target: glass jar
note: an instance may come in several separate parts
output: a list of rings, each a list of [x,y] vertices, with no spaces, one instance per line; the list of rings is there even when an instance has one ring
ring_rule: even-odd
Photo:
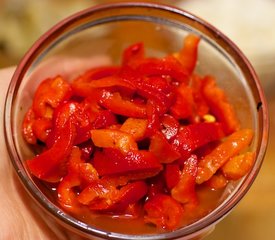
[[[215,224],[229,213],[248,191],[259,171],[263,160],[267,144],[268,132],[268,118],[266,102],[258,79],[250,63],[234,43],[225,36],[217,29],[201,19],[181,9],[155,3],[127,2],[101,5],[84,10],[61,21],[38,39],[25,55],[16,70],[10,84],[6,99],[4,121],[6,142],[12,163],[19,178],[29,193],[42,209],[46,211],[48,215],[71,231],[88,239],[116,239],[139,240],[175,239],[177,238],[187,240],[201,238],[213,230]],[[57,74],[61,74],[69,80],[73,79],[79,71],[84,71],[92,66],[112,63],[119,64],[121,51],[134,42],[144,42],[148,55],[158,57],[164,54],[177,51],[182,45],[183,38],[190,33],[197,34],[201,39],[199,47],[198,62],[196,70],[199,74],[210,74],[216,76],[218,85],[225,90],[228,97],[235,108],[242,127],[254,129],[255,135],[250,149],[256,152],[257,157],[254,165],[249,173],[239,181],[230,183],[224,191],[217,207],[197,221],[172,232],[140,235],[123,233],[105,230],[84,222],[71,216],[59,207],[47,188],[40,182],[33,178],[26,168],[24,161],[34,155],[33,151],[25,142],[21,134],[22,119],[31,104],[35,89],[41,81],[48,77],[53,77]]]

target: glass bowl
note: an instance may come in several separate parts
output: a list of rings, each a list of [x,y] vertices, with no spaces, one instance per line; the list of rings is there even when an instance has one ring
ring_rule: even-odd
[[[19,64],[12,78],[6,98],[4,119],[6,144],[15,170],[19,178],[27,190],[40,207],[46,211],[48,215],[74,233],[89,239],[125,239],[130,240],[177,239],[197,239],[202,237],[212,230],[217,222],[227,215],[248,191],[259,171],[262,163],[267,145],[268,131],[268,118],[266,102],[258,79],[250,63],[238,48],[225,36],[217,29],[206,22],[186,11],[169,6],[154,3],[124,2],[96,6],[77,13],[65,19],[53,27],[34,43]],[[76,74],[91,67],[111,63],[119,63],[123,49],[133,43],[143,41],[148,55],[159,57],[163,54],[177,51],[181,46],[183,38],[190,32],[201,36],[196,72],[203,74],[212,74],[216,76],[218,85],[225,89],[228,97],[235,108],[242,127],[254,129],[255,135],[250,149],[256,152],[257,157],[254,165],[249,173],[239,181],[228,184],[222,195],[218,206],[199,220],[175,231],[156,234],[124,234],[119,232],[106,230],[92,225],[75,218],[65,212],[58,206],[46,187],[30,175],[24,164],[24,160],[33,156],[33,151],[23,140],[21,130],[23,116],[31,104],[34,92],[39,83],[46,78],[61,74],[70,79],[74,78]]]

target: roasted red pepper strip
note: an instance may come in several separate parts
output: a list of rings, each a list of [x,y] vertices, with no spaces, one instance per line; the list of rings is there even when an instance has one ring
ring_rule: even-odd
[[[43,141],[41,142],[46,142],[49,135],[51,131],[52,127],[52,121],[48,119],[44,118],[37,118],[33,123],[33,130],[34,134],[38,140]]]
[[[196,155],[192,155],[185,161],[184,165],[180,178],[179,182],[172,188],[171,192],[171,196],[179,202],[183,204],[196,205],[198,204],[198,200],[196,194],[195,188],[197,172],[198,168],[198,160]]]
[[[75,213],[80,212],[83,207],[77,199],[78,191],[79,191],[87,186],[92,182],[98,180],[98,174],[91,164],[84,162],[81,157],[81,150],[77,147],[73,147],[68,161],[67,168],[67,174],[60,182],[57,188],[58,198],[59,203],[64,207],[67,211]]]
[[[188,75],[189,75],[182,66],[178,60],[171,56],[167,56],[167,57],[159,59],[157,58],[147,58],[140,62],[141,63],[137,66],[137,70],[141,75],[148,76],[167,76],[171,77],[173,81],[182,82],[188,83]]]
[[[198,47],[200,40],[200,39],[197,35],[191,34],[190,34],[184,38],[183,48],[178,53],[174,55],[180,62],[181,63],[183,68],[187,71],[188,75],[189,75],[193,72],[197,62]]]
[[[22,133],[24,138],[27,143],[32,144],[36,144],[37,142],[37,138],[34,132],[33,127],[35,120],[35,114],[32,108],[29,108],[29,109],[26,113],[23,120],[22,127]]]
[[[130,179],[142,179],[147,178],[151,176],[155,176],[157,174],[162,170],[162,166],[159,162],[157,158],[151,153],[147,151],[143,150],[130,150],[126,153],[123,154],[120,150],[116,149],[106,148],[102,152],[98,151],[94,153],[93,164],[96,169],[101,176],[110,175],[126,176]]]
[[[149,149],[149,151],[153,153],[158,159],[160,162],[161,163],[169,163],[173,162],[181,157],[181,154],[174,148],[172,146],[161,132],[157,131],[151,138]]]
[[[240,155],[230,158],[221,168],[221,170],[223,174],[227,179],[232,180],[237,180],[239,179],[248,173],[248,172],[252,167],[255,160],[255,153],[249,152],[247,152]]]
[[[175,163],[171,163],[173,164],[166,164],[165,167],[164,171],[164,175],[166,186],[169,190],[170,190],[178,184],[180,180],[180,177],[181,173],[179,164]]]
[[[131,134],[131,135],[136,141],[139,140],[143,139],[145,137],[147,125],[147,120],[145,119],[132,118],[128,118],[122,125],[120,129],[122,131]]]
[[[160,124],[159,113],[157,107],[153,102],[149,100],[147,103],[147,123],[146,136],[151,136],[160,129]]]
[[[121,188],[120,188],[119,192],[119,196],[116,200],[113,205],[109,207],[108,211],[117,212],[121,212],[125,211],[130,204],[136,203],[145,196],[148,190],[148,188],[147,184],[143,181],[135,181],[137,182],[133,182],[129,183]]]
[[[39,86],[35,94],[33,101],[33,110],[35,114],[36,117],[50,118],[51,119],[53,114],[53,110],[62,102],[69,99],[72,95],[72,90],[70,84],[65,81],[62,77],[58,76],[57,77],[44,80]]]
[[[144,220],[146,223],[150,223],[156,225],[158,228],[163,229],[170,230],[174,230],[180,226],[181,220],[183,216],[183,209],[180,203],[175,200],[171,196],[162,194],[157,194],[146,202],[144,206],[145,214]]]
[[[81,81],[87,82],[104,78],[115,75],[116,74],[120,71],[120,67],[116,66],[103,66],[101,67],[93,68],[89,70],[88,70],[73,81]],[[72,86],[74,86],[74,83],[72,83]]]
[[[46,181],[57,181],[63,176],[66,171],[66,167],[65,165],[66,159],[74,143],[79,143],[90,138],[90,131],[89,133],[90,125],[89,120],[78,103],[71,102],[69,103],[62,104],[56,108],[54,115],[54,126],[52,130],[50,135],[47,139],[47,145],[49,149],[45,151],[31,160],[28,160],[27,163],[30,170],[35,176]]]
[[[223,126],[223,128],[226,134],[230,134],[240,129],[240,124],[233,107],[229,102],[226,96],[224,91],[217,86],[216,83],[215,78],[210,76],[208,76],[203,79],[203,90],[202,90],[204,98],[205,98],[209,106],[211,112],[215,115],[219,122],[221,122]]]
[[[140,61],[144,59],[144,45],[141,41],[140,43],[136,43],[126,48],[123,52],[122,60],[122,64],[124,67],[127,66],[132,68],[136,68]]]
[[[126,153],[133,150],[138,150],[138,147],[136,142],[131,134],[124,132],[120,130],[112,129],[98,129],[96,130],[91,130],[91,138],[95,146],[103,148],[114,148],[118,149],[122,152]]]
[[[174,137],[175,137],[179,130],[179,126],[180,126],[179,122],[172,116],[168,114],[164,114],[160,119],[161,131],[164,135],[167,140],[169,140]]]
[[[161,115],[166,112],[172,104],[174,99],[175,91],[174,87],[168,82],[168,80],[163,77],[159,76],[153,76],[151,77],[145,77],[140,80],[141,81],[137,80],[136,79],[135,84],[137,91],[137,93],[143,97],[153,102],[157,107],[158,111]]]
[[[218,140],[225,136],[224,135],[221,124],[219,123],[196,123],[198,124],[193,124],[185,126],[180,129],[178,133],[171,141],[172,146],[174,147],[176,151],[180,152],[181,156],[183,160],[188,158],[195,150],[210,142]]]
[[[198,170],[198,174],[196,178],[196,183],[200,184],[210,179],[214,175],[217,170],[227,162],[229,158],[234,156],[238,154],[246,148],[248,147],[252,140],[253,136],[253,131],[249,129],[243,129],[234,133],[227,137],[225,141],[221,143],[211,152],[202,159],[199,163]]]
[[[192,122],[194,122],[193,117],[194,119],[194,106],[193,91],[191,87],[185,84],[180,84],[176,91],[176,99],[175,103],[171,106],[170,110],[170,114],[175,118],[178,119],[187,119],[191,121]]]
[[[56,139],[52,146],[47,150],[36,156],[32,159],[26,161],[27,166],[32,174],[42,180],[50,182],[58,182],[66,173],[66,159],[70,152],[76,135],[76,131],[75,127],[71,121],[67,121],[59,130],[57,136],[56,134]]]
[[[196,74],[193,74],[191,77],[191,85],[193,94],[194,108],[195,113],[198,117],[202,118],[204,115],[209,114],[209,107],[203,95],[203,89],[204,85],[203,82],[202,77]]]
[[[143,197],[144,197],[147,192],[147,185],[142,181],[133,182],[119,188],[117,185],[113,185],[103,179],[103,180],[94,181],[86,188],[81,192],[77,199],[81,203],[88,206],[92,210],[96,211],[121,212],[125,211],[130,204],[136,203]]]
[[[126,99],[123,99],[120,93],[119,92],[115,92],[113,93],[105,91],[100,101],[100,105],[112,111],[113,113],[129,117],[144,118],[146,115],[146,106],[142,104],[138,104]]]
[[[56,110],[54,113],[53,120],[53,128],[50,134],[47,139],[47,147],[51,147],[59,136],[59,131],[62,131],[63,126],[67,121],[71,121],[74,126],[76,133],[74,144],[78,144],[87,140],[90,138],[90,132],[91,126],[89,118],[83,106],[76,102],[69,102],[67,103],[61,104]]]

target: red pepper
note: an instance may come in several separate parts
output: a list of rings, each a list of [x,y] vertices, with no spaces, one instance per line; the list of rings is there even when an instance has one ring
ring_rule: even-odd
[[[102,148],[114,148],[118,149],[122,152],[126,153],[129,151],[138,149],[138,147],[136,142],[131,134],[123,132],[123,131],[116,129],[97,129],[95,130],[91,130],[91,138],[95,146]]]
[[[198,115],[201,119],[204,115],[209,114],[209,107],[204,96],[203,95],[203,90],[204,84],[202,79],[203,78],[196,74],[193,74],[191,77],[191,85],[193,92],[194,110],[197,117]]]
[[[73,147],[67,164],[67,174],[60,182],[57,188],[58,198],[59,203],[70,212],[77,213],[83,208],[77,199],[78,194],[80,190],[87,186],[92,182],[98,179],[98,175],[96,171],[90,163],[84,162],[81,157],[81,150],[77,147]]]
[[[28,160],[27,163],[30,170],[35,176],[46,181],[57,181],[63,176],[66,171],[66,167],[65,165],[67,156],[69,155],[73,144],[82,142],[90,138],[90,125],[89,120],[83,110],[78,103],[71,102],[62,104],[56,108],[53,119],[54,123],[54,126],[50,134],[47,139],[48,150],[45,151],[31,160]]]
[[[141,63],[137,66],[137,70],[141,75],[146,76],[166,76],[171,77],[173,81],[180,82],[188,83],[188,74],[177,59],[171,56],[167,56],[167,57],[159,59],[157,58],[147,58],[140,62]]]
[[[43,142],[46,142],[48,137],[50,134],[52,127],[52,121],[48,119],[44,118],[37,118],[33,123],[33,131],[37,139]]]
[[[61,104],[56,110],[54,113],[53,119],[54,125],[53,123],[53,128],[47,140],[47,146],[49,147],[53,145],[53,144],[59,136],[59,131],[65,126],[63,126],[67,121],[71,121],[75,128],[76,132],[76,136],[74,142],[76,144],[82,143],[90,138],[90,132],[91,126],[89,118],[83,106],[76,102],[69,102],[67,103]]]
[[[160,119],[161,127],[161,131],[164,135],[167,140],[169,140],[174,137],[175,137],[179,130],[179,126],[180,126],[179,122],[172,116],[168,114],[164,114]]]
[[[144,59],[144,45],[141,41],[140,43],[136,43],[126,48],[123,52],[122,60],[122,64],[124,67],[127,66],[133,68],[135,68],[138,63],[142,60]]]
[[[176,99],[175,103],[171,106],[170,111],[170,113],[174,118],[179,119],[187,119],[193,122],[194,114],[194,106],[193,91],[191,87],[185,84],[182,84],[178,86],[176,90]]]
[[[175,200],[171,196],[162,194],[158,194],[151,198],[145,203],[144,208],[145,213],[144,220],[147,223],[153,224],[160,228],[168,230],[174,230],[178,228],[180,226],[183,215],[183,209],[180,203]]]
[[[208,180],[215,174],[217,170],[225,164],[230,158],[235,156],[245,149],[249,146],[252,140],[254,132],[250,129],[243,129],[233,133],[229,136],[208,154],[199,162],[198,173],[196,180],[197,183],[200,184]]]
[[[208,76],[203,79],[203,88],[202,92],[205,99],[209,106],[210,110],[218,120],[220,123],[221,121],[224,131],[227,135],[232,133],[240,129],[240,124],[236,114],[233,107],[229,102],[225,94],[225,92],[216,85],[215,78],[210,76]]]
[[[198,201],[195,188],[196,183],[196,179],[198,168],[198,160],[196,155],[192,155],[184,162],[184,167],[181,174],[179,182],[172,188],[171,192],[171,196],[179,202],[183,204],[196,205],[198,204]]]
[[[179,164],[175,163],[171,163],[173,164],[167,164],[165,165],[164,174],[165,182],[168,189],[170,190],[177,185],[180,179],[180,177],[181,173]]]
[[[75,81],[88,82],[94,80],[96,80],[104,78],[111,76],[112,76],[118,73],[120,69],[120,67],[116,66],[103,66],[101,67],[93,68],[87,71],[74,80]]]
[[[176,150],[172,146],[161,132],[157,131],[151,138],[151,139],[149,147],[149,151],[153,153],[161,163],[169,163],[173,162],[181,157],[181,154]]]
[[[185,69],[189,76],[192,73],[196,65],[197,61],[198,47],[200,40],[201,39],[197,36],[193,34],[190,34],[184,38],[183,48],[178,53],[174,55],[180,62],[183,68],[184,69]]]
[[[172,146],[174,147],[176,151],[180,152],[181,156],[183,160],[187,159],[192,153],[200,147],[204,146],[206,144],[211,143],[209,142],[220,140],[224,135],[221,124],[217,123],[213,122],[215,123],[200,123],[188,125],[181,128],[178,133],[171,141]]]
[[[167,193],[167,190],[165,185],[165,181],[163,173],[164,172],[160,172],[159,174],[155,176],[150,178],[147,180],[149,187],[147,195],[149,199],[159,194],[163,194]]]
[[[159,113],[157,107],[153,102],[149,100],[147,103],[147,123],[146,136],[151,136],[160,129],[160,124]]]
[[[92,123],[92,128],[95,129],[106,128],[112,125],[117,123],[117,120],[115,115],[109,110],[101,110],[101,111],[97,113],[93,122]]]
[[[35,121],[35,114],[32,108],[29,108],[29,109],[26,113],[23,120],[22,127],[22,133],[24,138],[27,143],[32,144],[36,144],[37,142],[37,138],[33,130],[33,126]]]
[[[153,76],[151,77],[145,77],[140,80],[136,80],[135,84],[137,91],[138,94],[147,99],[153,102],[157,107],[158,111],[161,115],[167,111],[171,105],[174,99],[175,92],[174,88],[168,81],[168,80],[163,77],[159,76]]]
[[[66,159],[70,152],[76,135],[76,131],[75,127],[71,121],[66,121],[58,131],[58,134],[56,134],[56,139],[51,147],[40,154],[31,159],[26,161],[27,166],[32,174],[42,180],[50,182],[58,182],[66,173]]]
[[[108,211],[116,212],[120,212],[125,211],[130,204],[132,204],[136,203],[145,196],[148,190],[148,188],[147,184],[143,181],[137,181],[135,182],[129,183],[126,185],[120,188],[119,192],[119,196],[116,200],[113,205],[109,207]]]
[[[123,154],[120,150],[116,149],[109,148],[105,148],[102,152],[99,151],[95,152],[94,157],[92,163],[98,172],[100,176],[111,175],[126,176],[130,179],[142,179],[147,178],[151,176],[155,176],[157,174],[161,171],[162,167],[157,158],[151,153],[145,150],[131,150]]]
[[[118,92],[110,93],[112,92],[105,91],[100,101],[100,105],[112,111],[113,113],[121,115],[130,117],[143,118],[146,116],[146,106],[143,104],[138,104],[126,99],[123,99],[120,93]]]
[[[65,81],[61,76],[57,76],[57,77],[44,80],[39,86],[35,93],[35,95],[33,101],[33,110],[35,114],[36,117],[48,118],[51,119],[52,117],[53,111],[60,103],[69,99],[72,95],[72,90],[70,84]]]
[[[103,180],[94,181],[86,188],[80,193],[77,199],[81,204],[86,205],[92,210],[96,211],[115,212],[121,213],[121,212],[125,211],[130,204],[137,203],[140,199],[144,197],[147,192],[147,186],[144,181],[139,181],[127,184],[121,187],[117,186],[118,185],[113,185],[103,179]]]

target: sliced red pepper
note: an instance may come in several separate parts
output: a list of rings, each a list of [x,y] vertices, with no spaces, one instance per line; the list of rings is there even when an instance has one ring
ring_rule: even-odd
[[[147,120],[145,119],[131,118],[127,118],[123,124],[122,125],[120,129],[122,131],[131,134],[135,141],[143,139],[145,137],[147,125]]]
[[[90,132],[91,126],[89,118],[83,106],[76,102],[68,102],[63,104],[62,104],[55,110],[53,118],[53,128],[47,140],[47,147],[51,147],[59,136],[59,131],[63,128],[67,121],[71,121],[73,124],[75,128],[76,132],[75,142],[73,143],[77,144],[81,143],[89,139],[90,137]]]
[[[93,96],[96,91],[96,88],[101,88],[105,86],[105,87],[114,86],[123,82],[118,80],[118,78],[113,76],[118,72],[120,68],[115,66],[103,66],[105,67],[100,67],[86,71],[85,73],[79,76],[75,79],[72,82],[72,87],[74,94],[79,96],[86,97]]]
[[[167,193],[167,189],[166,188],[164,176],[162,172],[159,173],[159,174],[155,176],[148,179],[147,180],[149,187],[147,195],[149,199],[155,196],[156,195],[161,194],[165,194]]]
[[[144,59],[144,44],[141,42],[128,46],[123,52],[122,61],[122,65],[125,66],[123,67],[128,66],[132,68],[135,68],[140,61]]]
[[[187,119],[191,121],[191,122],[195,121],[193,120],[194,110],[194,106],[193,91],[191,87],[185,84],[182,84],[178,86],[176,90],[176,99],[175,103],[171,106],[170,110],[170,114],[177,119]]]
[[[147,125],[146,136],[151,136],[160,129],[160,124],[159,113],[157,107],[153,102],[149,100],[147,103],[147,107],[146,111],[147,115]]]
[[[242,129],[232,134],[228,137],[221,143],[212,151],[201,160],[200,160],[198,168],[198,174],[196,178],[196,183],[200,184],[208,180],[215,174],[217,170],[227,162],[229,158],[234,156],[238,154],[246,148],[248,147],[252,140],[253,136],[253,131],[250,129]]]
[[[217,86],[216,83],[215,78],[210,76],[208,76],[203,79],[203,89],[202,91],[205,98],[209,106],[211,112],[217,117],[218,121],[222,123],[224,131],[226,134],[230,134],[240,129],[240,124],[236,114],[232,105],[228,101],[224,91]]]
[[[68,211],[74,213],[78,213],[82,206],[78,201],[77,198],[77,193],[74,189],[80,185],[80,180],[78,174],[69,174],[64,177],[60,182],[57,188],[58,197],[58,201],[60,205]]]
[[[171,196],[162,194],[158,194],[151,198],[145,203],[144,208],[145,214],[144,219],[145,223],[153,224],[160,228],[160,229],[173,230],[177,229],[180,226],[183,215],[183,209],[180,203],[179,203],[174,199]]]
[[[164,174],[165,182],[168,189],[170,190],[177,185],[180,179],[180,177],[181,173],[179,164],[175,163],[171,163],[173,164],[167,164],[165,165]]]
[[[168,57],[157,59],[159,58],[147,58],[140,62],[140,63],[137,68],[137,70],[141,75],[148,76],[167,76],[171,77],[174,81],[187,83],[188,81],[188,75],[189,75],[182,66],[178,60],[171,56],[166,56]]]
[[[86,140],[90,138],[90,125],[89,120],[85,114],[80,107],[79,103],[72,102],[62,104],[56,108],[53,121],[54,121],[54,126],[50,134],[47,139],[47,143],[48,149],[33,159],[27,161],[28,166],[31,172],[37,177],[46,181],[57,181],[63,176],[66,171],[66,167],[65,165],[68,154],[70,154],[71,149],[74,143],[79,143]]]
[[[128,184],[119,188],[115,185],[111,185],[108,181],[104,181],[104,179],[102,180],[94,181],[86,188],[80,193],[77,199],[81,203],[88,206],[92,210],[96,211],[113,212],[121,212],[125,211],[130,204],[137,203],[140,199],[144,197],[147,192],[147,184],[143,181],[139,181]]]
[[[128,151],[137,150],[138,148],[137,144],[132,135],[123,131],[115,129],[98,129],[94,130],[91,130],[91,138],[95,146],[102,148],[114,148],[118,149],[122,152],[127,153]]]
[[[105,128],[106,128],[114,124],[117,124],[117,120],[115,114],[114,114],[109,110],[102,110],[95,114],[95,118],[92,122],[92,128],[96,129]]]
[[[33,131],[37,139],[38,139],[43,142],[46,142],[52,128],[52,121],[48,119],[44,118],[37,118],[33,123]]]
[[[252,167],[255,160],[255,153],[253,152],[248,152],[241,154],[231,158],[221,167],[221,170],[223,174],[227,179],[232,180],[237,180],[246,175]]]
[[[69,99],[72,95],[72,90],[70,84],[65,81],[61,76],[57,76],[57,77],[44,80],[38,87],[38,88],[35,93],[35,95],[33,101],[33,110],[37,118],[38,117],[47,118],[51,119],[53,114],[53,110],[62,102]]]
[[[71,121],[67,121],[58,132],[56,139],[52,146],[47,150],[36,156],[32,159],[26,161],[27,166],[32,174],[42,180],[50,182],[58,182],[66,173],[66,159],[70,152],[74,142],[76,134],[76,129]]]
[[[168,80],[163,77],[159,76],[154,76],[150,77],[145,77],[140,80],[140,81],[136,80],[135,83],[136,88],[138,94],[147,99],[152,101],[157,107],[158,111],[162,114],[166,112],[168,112],[167,111],[171,105],[174,99],[175,92],[174,88],[168,81]]]
[[[116,66],[100,66],[102,67],[98,67],[87,70],[84,74],[81,75],[73,81],[81,81],[90,82],[88,81],[96,80],[104,78],[111,76],[112,76],[118,73],[120,69],[120,67]]]
[[[188,34],[184,39],[183,47],[178,53],[174,55],[180,62],[184,70],[185,69],[187,71],[188,75],[192,73],[193,72],[197,62],[198,46],[199,46],[200,38],[199,36],[192,34]]]
[[[145,150],[131,150],[123,154],[122,152],[117,149],[106,148],[101,152],[97,151],[94,155],[93,162],[92,162],[94,166],[98,172],[101,176],[110,175],[117,175],[126,176],[130,179],[142,179],[147,178],[151,176],[155,176],[157,174],[162,170],[162,166],[159,162],[157,158],[151,153]]]
[[[201,147],[208,143],[213,141],[220,140],[224,135],[221,124],[219,123],[196,123],[198,124],[193,124],[185,126],[180,129],[178,133],[171,141],[172,146],[174,147],[176,151],[180,152],[183,160],[188,158],[194,151],[200,147]]]
[[[129,92],[133,92],[135,90],[134,85],[129,82],[123,80],[123,79],[116,75],[112,76],[109,76],[104,78],[92,80],[88,79],[79,78],[73,81],[72,85],[74,92],[83,97],[87,97],[92,95],[96,90],[97,89],[109,88],[117,89],[117,88],[129,91]]]
[[[229,180],[227,179],[226,178],[221,172],[218,172],[216,173],[208,180],[204,183],[206,186],[213,190],[217,190],[225,188],[227,185]]]
[[[169,163],[173,162],[181,157],[181,154],[174,148],[172,146],[161,132],[157,131],[151,138],[151,139],[149,147],[149,151],[153,153],[158,159],[160,162],[161,163]]]
[[[96,171],[90,163],[84,162],[81,157],[81,150],[77,147],[73,147],[67,164],[67,174],[60,182],[57,188],[58,198],[59,203],[66,209],[71,212],[76,213],[80,211],[83,208],[77,199],[78,194],[81,189],[87,186],[92,182],[98,180],[98,175]]]
[[[161,131],[164,135],[167,140],[169,140],[174,137],[175,137],[179,130],[179,122],[172,116],[168,114],[164,114],[160,119],[161,125]]]
[[[193,92],[194,110],[197,116],[199,116],[201,119],[204,115],[209,114],[209,107],[203,95],[203,90],[204,84],[202,79],[203,78],[196,74],[192,74],[191,79],[191,85]]]
[[[137,181],[135,182],[129,183],[126,185],[120,188],[119,192],[119,196],[116,200],[113,205],[108,208],[108,211],[116,212],[120,212],[125,211],[130,204],[132,204],[136,203],[145,196],[148,190],[148,188],[147,184],[143,181]]]
[[[32,144],[36,144],[37,142],[37,138],[33,130],[33,125],[35,121],[35,114],[32,108],[29,108],[29,109],[26,113],[23,120],[22,127],[22,132],[23,136],[27,143]]]
[[[144,118],[146,117],[146,106],[143,104],[138,104],[126,99],[123,99],[119,92],[113,92],[115,93],[108,92],[106,91],[103,95],[100,101],[100,105],[112,111],[113,113],[129,117]]]
[[[196,155],[192,155],[185,161],[184,165],[180,178],[179,182],[172,188],[171,192],[171,196],[179,202],[183,204],[196,205],[198,204],[198,201],[195,188],[196,183],[196,179],[198,168],[198,160]]]

